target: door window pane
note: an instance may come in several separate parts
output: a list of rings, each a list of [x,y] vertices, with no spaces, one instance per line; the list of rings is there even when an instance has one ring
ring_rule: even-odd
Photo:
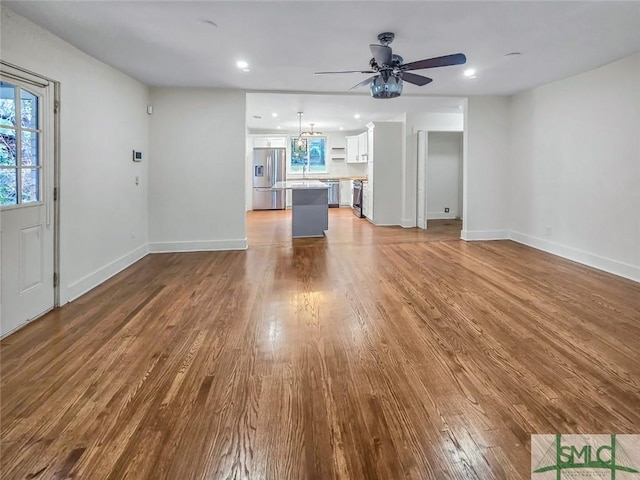
[[[12,85],[4,82],[0,82],[0,125],[7,125],[14,126],[15,124],[16,107],[15,102],[15,87]]]
[[[0,168],[0,206],[13,205],[17,203],[17,178],[16,174],[17,170],[15,169]]]
[[[20,90],[21,98],[21,124],[23,128],[36,129],[38,128],[38,97],[27,91],[22,89]]]
[[[22,169],[22,203],[29,203],[38,201],[39,191],[39,169],[33,168]]]
[[[21,164],[24,166],[32,166],[38,165],[38,138],[39,134],[36,132],[26,131],[22,131],[22,137],[21,148],[22,152],[21,159]]]
[[[40,189],[42,158],[40,148],[39,111],[39,97],[28,91],[6,82],[0,82],[0,207],[37,202],[42,199]]]
[[[9,166],[15,166],[17,161],[16,158],[16,130],[5,128],[0,128],[0,165]]]

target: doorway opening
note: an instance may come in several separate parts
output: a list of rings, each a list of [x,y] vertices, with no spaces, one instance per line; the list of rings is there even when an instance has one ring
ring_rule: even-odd
[[[464,187],[463,164],[463,139],[464,133],[460,131],[419,131],[417,135],[417,153],[418,159],[416,224],[420,228],[456,229],[458,234],[462,231]]]

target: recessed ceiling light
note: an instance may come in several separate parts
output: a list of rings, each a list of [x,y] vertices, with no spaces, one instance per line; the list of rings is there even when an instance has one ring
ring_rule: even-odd
[[[275,127],[278,129],[279,129],[283,128],[280,126]]]
[[[360,114],[355,114],[354,117],[355,119],[359,119],[360,118]]]
[[[278,117],[278,115],[275,111],[273,114],[272,112],[272,117]]]
[[[513,57],[520,56],[521,54],[521,52],[510,52],[506,54],[505,53],[505,57]]]
[[[205,19],[206,20],[202,20],[202,22],[211,26],[215,28],[219,27],[218,26],[214,21]]]
[[[249,65],[246,61],[240,60],[236,62],[236,64],[239,69],[247,69]]]
[[[466,69],[463,73],[465,77],[475,78],[475,73],[476,73],[474,69]]]
[[[262,116],[257,115],[253,115],[253,118],[256,119],[262,119]]]
[[[243,72],[248,72],[252,71],[248,68],[244,68],[240,70]]]
[[[341,126],[340,125],[339,130],[342,130],[345,129]]]

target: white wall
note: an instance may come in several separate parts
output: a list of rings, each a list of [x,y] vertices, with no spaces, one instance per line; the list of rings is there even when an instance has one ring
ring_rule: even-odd
[[[463,229],[461,237],[466,240],[484,240],[508,238],[506,215],[507,196],[506,192],[509,134],[509,98],[497,96],[468,97],[466,107],[463,146],[464,165],[463,170],[464,183],[463,216]]]
[[[3,5],[1,9],[1,52],[2,60],[61,82],[60,253],[60,303],[66,303],[97,285],[147,253],[147,192],[149,157],[147,105],[149,89],[141,83],[85,54],[52,34],[13,12]],[[132,162],[132,149],[142,150],[145,159],[140,163]],[[135,176],[140,176],[140,186],[135,185]]]
[[[462,212],[462,205],[461,201],[462,195],[462,132],[429,132],[428,138],[427,185],[427,205],[429,210],[427,214],[427,219],[452,219],[460,217]],[[449,212],[445,214],[445,208],[449,208]]]
[[[620,275],[640,281],[640,54],[573,77],[524,92],[513,97],[510,110],[511,135],[508,191],[510,202],[508,217],[513,239]]]
[[[151,102],[153,109],[150,124],[151,159],[149,197],[149,247],[151,251],[177,251],[239,249],[246,248],[245,206],[246,162],[245,92],[237,90],[189,88],[151,88]]]

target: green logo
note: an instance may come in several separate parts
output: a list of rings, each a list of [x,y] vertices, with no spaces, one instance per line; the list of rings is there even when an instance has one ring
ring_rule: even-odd
[[[626,444],[631,451],[631,458],[615,434],[607,435],[532,435],[532,479],[554,478],[560,480],[564,478],[579,479],[604,478],[608,477],[612,480],[616,480],[616,474],[624,472],[624,478],[636,478],[636,474],[640,474],[637,468],[637,460],[640,443],[638,435],[622,435],[630,440]],[[539,475],[547,472],[553,472],[556,474]]]

